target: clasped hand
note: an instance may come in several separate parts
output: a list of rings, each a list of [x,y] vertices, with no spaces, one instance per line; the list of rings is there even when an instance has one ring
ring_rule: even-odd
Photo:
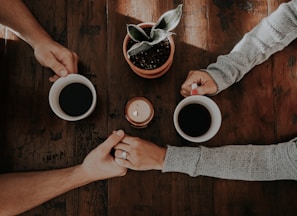
[[[138,170],[162,170],[166,152],[166,147],[161,147],[149,141],[142,139],[138,137],[133,137],[125,135],[123,139],[115,146],[115,160],[117,164],[121,166],[129,169]]]
[[[166,147],[161,147],[149,141],[142,139],[138,137],[133,137],[125,134],[121,140],[114,146],[115,152],[115,162],[121,167],[134,170],[162,170],[166,154]],[[191,85],[194,83],[198,84],[197,91],[199,95],[211,94],[215,94],[218,90],[217,86],[215,82],[212,78],[207,72],[198,70],[199,71],[190,71],[186,80],[182,85],[180,93],[185,97],[186,97],[191,95]]]
[[[85,178],[87,183],[98,180],[101,180],[119,176],[123,176],[127,173],[127,169],[140,170],[149,170],[153,169],[157,170],[161,170],[163,166],[164,161],[166,152],[166,148],[161,147],[151,142],[141,139],[137,137],[132,137],[125,134],[123,130],[119,130],[113,132],[107,139],[96,148],[91,151],[86,157],[83,162],[78,168],[80,172]],[[112,154],[113,150],[115,150],[113,156]],[[125,156],[123,159],[123,152]]]

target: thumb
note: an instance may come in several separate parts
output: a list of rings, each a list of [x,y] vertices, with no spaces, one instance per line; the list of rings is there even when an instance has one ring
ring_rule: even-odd
[[[125,135],[123,130],[120,130],[113,132],[99,147],[103,148],[101,150],[106,152],[106,153],[111,151],[112,148],[116,145],[123,139],[124,135]]]
[[[196,87],[197,88],[191,90],[191,95],[205,95],[206,93],[205,88],[203,86],[200,86]]]
[[[55,73],[56,74],[60,77],[64,77],[67,76],[68,72],[64,65],[57,61],[55,61],[50,67]]]
[[[117,158],[116,156],[115,161],[119,166],[129,169],[133,169],[132,168],[131,162],[130,162],[127,160],[119,158]]]
[[[51,60],[48,60],[44,66],[48,67],[53,70],[55,74],[51,77],[50,76],[50,81],[52,82],[56,81],[59,77],[64,77],[68,75],[68,71],[65,66],[56,59],[55,56],[52,56],[52,58],[48,58]]]
[[[61,64],[63,63],[59,61],[54,53],[49,53],[45,52],[40,49],[36,50],[35,50],[34,54],[36,58],[41,65],[45,67],[47,67],[54,71],[55,75],[59,77],[62,77],[67,76],[68,72],[68,71],[65,65]]]
[[[216,93],[217,89],[216,84],[213,82],[207,81],[207,82],[200,84],[202,85],[199,85],[195,84],[197,85],[192,84],[191,91],[191,95],[211,95]]]
[[[203,88],[202,87],[197,85],[197,83],[192,83],[191,85],[191,89],[190,94],[193,95],[203,95],[203,91],[202,93]]]

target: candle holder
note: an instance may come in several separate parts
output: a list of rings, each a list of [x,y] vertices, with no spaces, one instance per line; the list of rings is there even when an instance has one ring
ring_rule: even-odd
[[[125,110],[125,116],[128,122],[134,127],[140,128],[144,128],[148,126],[149,123],[152,119],[154,115],[154,109],[152,104],[147,98],[143,97],[134,97],[129,100],[126,105]]]

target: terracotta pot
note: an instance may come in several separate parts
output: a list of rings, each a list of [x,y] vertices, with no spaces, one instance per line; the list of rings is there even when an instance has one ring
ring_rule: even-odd
[[[138,75],[144,78],[146,78],[150,79],[159,77],[165,74],[170,68],[172,64],[175,50],[175,45],[172,36],[169,36],[168,38],[170,45],[170,54],[166,62],[161,66],[157,68],[152,70],[148,70],[140,68],[134,65],[128,57],[127,54],[127,49],[128,43],[130,40],[130,38],[128,34],[127,34],[124,39],[123,44],[123,52],[125,59],[129,65],[132,70]],[[151,27],[156,23],[145,22],[147,23],[142,23],[137,26],[139,26],[143,28],[150,27]]]

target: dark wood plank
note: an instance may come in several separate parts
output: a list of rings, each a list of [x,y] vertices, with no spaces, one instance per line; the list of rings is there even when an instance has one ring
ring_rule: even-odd
[[[185,78],[188,71],[181,67],[194,62],[194,56],[200,55],[195,47],[187,44],[186,40],[187,36],[184,27],[186,21],[182,21],[180,25],[173,31],[178,33],[174,38],[176,42],[177,50],[175,56],[175,61],[170,70],[163,76],[157,79],[149,80],[140,77],[134,74],[124,60],[121,50],[123,39],[126,33],[125,26],[130,23],[137,24],[144,21],[156,22],[160,15],[166,11],[174,8],[183,1],[142,1],[140,5],[138,1],[119,1],[109,1],[109,24],[114,27],[109,29],[109,51],[110,61],[117,59],[117,65],[110,63],[109,72],[113,75],[110,81],[109,95],[110,101],[110,111],[109,128],[113,129],[120,126],[129,134],[151,140],[159,145],[164,146],[167,144],[176,145],[181,145],[181,141],[178,137],[173,126],[172,116],[175,106],[182,99],[179,93],[181,81]],[[109,180],[109,215],[194,215],[200,213],[204,215],[212,215],[213,211],[212,204],[212,183],[203,178],[191,178],[187,176],[175,173],[171,174],[164,174],[155,171],[147,172],[134,172],[130,171],[124,178]],[[154,119],[148,127],[144,129],[136,129],[130,126],[124,117],[124,110],[125,104],[130,98],[136,96],[144,96],[151,100],[154,105],[155,111],[155,115]],[[190,3],[184,5],[187,11],[190,7],[196,4],[194,0]],[[183,55],[195,55],[189,60],[185,60]],[[197,206],[197,203],[203,203],[203,206]],[[196,36],[191,38],[196,41]]]
[[[5,128],[7,139],[6,148],[10,155],[6,155],[7,159],[5,167],[7,171],[45,170],[66,167],[81,163],[86,154],[104,140],[108,133],[106,125],[107,120],[105,115],[99,114],[106,112],[106,58],[105,52],[106,30],[106,25],[105,3],[101,1],[80,3],[82,2],[52,1],[25,1],[32,12],[44,27],[52,36],[56,40],[67,47],[76,51],[80,57],[79,72],[91,79],[97,89],[98,95],[98,108],[92,117],[79,122],[66,122],[56,117],[50,109],[48,103],[48,92],[51,85],[48,81],[51,71],[43,68],[36,62],[30,47],[23,42],[19,41],[7,44],[7,66],[5,70],[9,71],[6,93],[9,100],[6,106],[6,114],[9,121]],[[80,215],[85,213],[89,215],[106,215],[106,209],[105,204],[107,199],[105,182],[100,181],[62,195],[24,214],[25,215]]]
[[[296,121],[297,111],[296,112],[297,103],[295,99],[296,97],[297,88],[296,84],[297,78],[296,73],[297,69],[296,60],[297,56],[296,51],[297,45],[297,41],[295,40],[287,47],[282,51],[276,54],[272,57],[273,61],[273,88],[274,100],[273,107],[275,114],[275,133],[277,142],[287,141],[295,137],[296,137],[297,133],[296,129],[297,123]],[[292,212],[296,212],[297,200],[290,198],[297,189],[297,183],[294,181],[279,181],[276,186],[278,209],[278,215],[292,215]]]
[[[120,127],[130,134],[152,140],[164,146],[170,140],[157,128],[165,128],[167,134],[174,133],[172,126],[167,123],[166,127],[162,126],[162,122],[164,123],[171,118],[172,107],[162,105],[174,98],[169,92],[169,84],[172,80],[172,70],[163,77],[155,80],[146,80],[134,74],[124,60],[122,52],[122,44],[126,31],[126,24],[133,23],[137,24],[142,21],[156,21],[161,12],[173,7],[163,7],[170,1],[145,1],[140,4],[136,1],[109,1],[109,26],[114,26],[108,29],[109,41],[108,55],[110,56],[109,65],[110,80],[109,93],[109,110],[110,116],[108,125],[111,130]],[[167,185],[168,176],[162,175],[158,172],[135,172],[129,171],[128,175],[123,178],[109,180],[109,215],[117,215],[121,214],[126,215],[173,215],[172,208],[172,204],[168,202],[168,196],[173,193],[171,185]],[[147,129],[136,129],[130,126],[124,116],[124,110],[126,102],[131,98],[137,96],[144,96],[151,100],[154,105],[156,114],[154,119]],[[156,203],[157,205],[168,206],[168,208],[164,209],[157,208]],[[111,63],[117,60],[117,64]],[[164,185],[168,186],[164,190]]]
[[[42,1],[24,0],[39,21],[55,40],[77,52],[80,57],[79,72],[89,78],[95,85],[98,97],[97,109],[89,118],[78,122],[68,122],[60,120],[49,108],[47,97],[51,85],[48,81],[51,71],[40,66],[36,61],[31,48],[21,40],[0,40],[0,95],[4,111],[0,115],[1,122],[0,147],[0,172],[56,169],[80,163],[89,151],[99,144],[115,129],[123,129],[129,134],[153,141],[159,145],[197,146],[180,138],[173,126],[172,117],[175,106],[182,98],[179,93],[180,87],[187,75],[189,70],[203,68],[215,61],[218,55],[228,53],[238,41],[264,17],[276,9],[282,1],[271,0],[265,1],[243,1],[149,0],[69,1],[63,0]],[[229,215],[295,215],[297,210],[295,195],[297,185],[296,181],[256,182],[233,181],[202,177],[192,178],[184,174],[153,171],[140,172],[131,171],[124,177],[96,182],[64,194],[21,215],[149,215]],[[212,147],[233,144],[268,144],[287,140],[296,136],[296,62],[296,51],[297,45],[296,40],[282,51],[274,55],[264,63],[256,67],[240,82],[212,98],[217,102],[221,109],[223,117],[222,128],[212,140],[201,144]],[[168,73],[157,79],[150,80],[142,78],[133,73],[124,59],[122,51],[122,44],[126,31],[126,24],[147,21],[156,21],[162,13],[175,7],[180,3],[184,4],[182,21],[175,30],[176,51],[173,64]],[[138,129],[131,127],[124,117],[125,103],[134,96],[145,96],[154,103],[155,117],[146,129]]]
[[[75,155],[76,159],[76,163],[81,163],[86,154],[103,141],[112,132],[107,129],[108,98],[106,89],[108,85],[107,63],[106,46],[107,48],[106,21],[106,8],[105,1],[76,1],[67,1],[67,46],[77,52],[80,58],[79,69],[79,73],[90,79],[95,86],[98,100],[96,108],[90,117],[83,121],[76,123],[74,134],[76,134],[75,146],[76,150]],[[70,204],[68,210],[74,215],[107,215],[107,209],[105,205],[107,201],[107,184],[103,181],[99,181],[78,189],[78,198],[79,205],[75,203]]]
[[[273,1],[269,1],[268,5],[264,3],[248,5],[248,2],[235,3],[230,5],[228,2],[217,2],[214,5],[211,1],[206,5],[190,2],[186,3],[182,26],[179,30],[178,39],[184,42],[178,42],[177,55],[181,53],[178,59],[175,63],[181,72],[177,75],[175,82],[180,84],[184,80],[181,74],[185,77],[189,69],[205,67],[214,60],[220,54],[228,53],[234,45],[240,40],[243,35],[257,24],[263,17],[267,16],[273,4],[275,8],[279,5]],[[272,59],[268,61],[257,67],[239,83],[214,98],[222,108],[224,122],[221,130],[214,139],[206,143],[207,146],[215,146],[231,144],[246,144],[250,143],[261,144],[268,144],[276,140],[275,127],[276,122],[274,110],[272,108],[274,103],[272,91],[273,90],[272,75]],[[220,215],[230,215],[231,211],[233,215],[254,214],[258,215],[269,214],[273,215],[277,214],[276,207],[270,207],[278,198],[276,190],[277,183],[255,183],[220,180],[214,180],[214,208],[216,213]],[[135,184],[136,179],[129,179],[126,183],[122,179],[114,184],[110,183],[115,190],[109,193],[113,197],[112,193],[118,193],[124,189],[121,188],[129,188]],[[133,212],[133,205],[135,208],[135,201],[130,199],[122,203],[122,207],[111,207],[116,209],[111,214],[119,213],[120,209],[125,209],[125,211]],[[141,20],[143,14],[137,16],[136,10],[134,5],[125,6],[126,10],[132,10],[126,14],[132,14]],[[179,212],[186,206],[175,200],[174,212]],[[247,188],[240,194],[238,188]],[[129,191],[126,196],[131,197],[131,190],[125,189]],[[267,194],[262,191],[269,191],[269,199],[266,198]],[[259,101],[266,105],[259,108]],[[184,185],[188,184],[188,180],[182,181]],[[117,200],[120,205],[124,198]],[[203,17],[207,17],[207,22],[203,22]],[[186,199],[186,202],[194,202],[196,201]],[[230,207],[234,206],[237,209],[233,211]],[[171,92],[179,93],[173,88]],[[160,134],[156,130],[155,137]],[[154,212],[150,211],[146,214],[154,214]],[[165,102],[161,107],[166,107]],[[213,190],[209,187],[208,192]],[[166,210],[167,214],[172,212]],[[148,7],[146,11],[151,11]],[[204,29],[209,29],[206,33]],[[141,135],[141,131],[136,133]],[[207,41],[206,45],[202,42]],[[178,101],[179,97],[174,100]],[[190,28],[194,26],[198,28]],[[197,47],[201,47],[200,51]],[[122,185],[117,187],[114,185]],[[165,210],[161,213],[165,214]],[[123,4],[120,5],[124,8]]]
[[[7,138],[7,145],[10,149],[10,160],[12,160],[12,168],[8,171],[18,171],[45,170],[66,167],[74,164],[73,160],[73,152],[71,126],[67,128],[67,123],[59,121],[50,110],[48,103],[48,92],[51,84],[48,82],[48,78],[51,74],[50,70],[42,68],[36,61],[32,49],[22,41],[20,40],[7,44],[7,66],[6,68],[9,73],[7,81],[7,94],[8,100],[6,106],[7,119],[9,119],[9,123],[6,128]],[[63,29],[66,23],[61,21],[65,19],[65,7],[64,2],[58,1],[42,1],[38,2],[34,1],[26,1],[26,3],[33,13],[50,34],[57,40],[64,44]],[[57,215],[64,215],[66,203],[65,195],[62,195],[24,214],[25,215],[35,214],[36,215],[44,215],[48,214]]]
[[[272,91],[273,87],[272,78],[272,66],[273,62],[271,59],[253,69],[244,79],[216,97],[222,108],[223,121],[220,133],[218,135],[218,145],[239,144],[269,144],[275,140],[275,114],[273,108],[273,96]],[[266,183],[217,180],[217,178],[214,182],[215,213],[219,215],[278,215],[277,208],[274,204],[277,201],[276,182]],[[259,21],[269,13],[270,5],[273,1],[269,1],[269,3],[263,2],[260,5],[255,2],[236,2],[228,7],[223,7],[219,5],[214,5],[219,8],[222,30],[221,32],[215,31],[221,37],[228,38],[229,43],[236,44],[246,32],[253,28]],[[225,53],[226,43],[223,47],[217,49],[219,53]],[[228,28],[224,30],[222,24],[228,22]],[[228,53],[233,45],[228,48]],[[213,25],[214,28],[219,25]]]
[[[287,84],[281,77],[280,71],[285,71],[283,58],[287,59],[289,55],[286,51],[277,54],[262,64],[256,67],[239,83],[235,85],[218,96],[223,105],[225,118],[222,127],[222,132],[221,143],[225,145],[229,143],[232,144],[246,144],[250,143],[257,144],[268,144],[280,141],[285,141],[292,136],[294,130],[291,126],[291,135],[288,129],[288,125],[284,128],[284,124],[277,126],[287,118],[289,109],[281,109],[288,110],[281,114],[276,107],[282,106],[276,99],[281,97],[273,98],[280,88],[275,85],[285,86],[292,90],[296,87]],[[295,204],[289,206],[286,202],[279,203],[279,196],[284,191],[290,191],[289,187],[295,188],[297,184],[291,183],[287,184],[283,182],[265,182],[244,182],[220,180],[215,180],[215,209],[217,214],[222,215],[283,215],[283,209],[288,209],[288,216],[296,211]],[[266,3],[253,5],[252,11],[244,11],[232,10],[238,13],[233,17],[242,17],[239,19],[234,19],[234,26],[244,23],[242,34],[246,32],[260,21],[264,17],[268,15],[277,8],[280,2],[276,1],[269,1]],[[284,190],[279,189],[279,184],[281,184]],[[292,101],[292,97],[288,96],[288,101]],[[279,136],[277,130],[282,130]],[[281,200],[286,199],[284,194]],[[230,103],[231,107],[225,103]],[[286,118],[278,117],[281,115]],[[232,31],[227,34],[231,35]]]

